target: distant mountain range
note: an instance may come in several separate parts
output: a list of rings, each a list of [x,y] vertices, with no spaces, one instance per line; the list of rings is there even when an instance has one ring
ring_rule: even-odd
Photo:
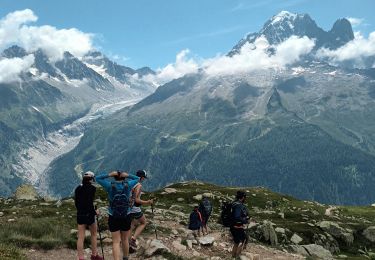
[[[331,65],[315,58],[314,53],[323,47],[334,51],[355,38],[350,24],[346,19],[339,19],[328,32],[322,30],[307,14],[294,14],[284,11],[271,18],[258,33],[247,34],[226,56],[233,57],[242,52],[244,45],[253,43],[260,37],[265,37],[271,46],[268,52],[272,55],[273,47],[295,35],[300,37],[304,36],[315,39],[315,45],[311,55],[307,55],[297,62],[281,69],[260,69],[227,75],[211,75],[202,70],[171,81],[157,88],[155,92],[134,105],[97,120],[92,123],[76,147],[49,164],[38,185],[49,189],[47,193],[56,196],[69,196],[79,181],[78,175],[87,170],[98,172],[119,169],[133,172],[141,167],[148,170],[151,178],[145,184],[148,189],[159,188],[173,182],[197,179],[218,184],[238,186],[264,186],[278,192],[290,194],[299,198],[339,204],[368,204],[375,201],[375,134],[375,69],[352,69]],[[151,86],[142,84],[142,79],[133,76],[154,73],[148,69],[135,70],[117,65],[98,53],[93,51],[80,61],[90,70],[76,76],[64,62],[76,60],[67,56],[56,67],[60,70],[68,71],[63,78],[80,80],[94,71],[96,76],[88,79],[92,90],[101,93],[110,92],[122,85],[128,85],[140,91]],[[55,93],[57,100],[64,98]]]
[[[77,174],[77,165],[83,166],[79,169],[97,171],[119,169],[134,171],[139,168],[147,169],[151,176],[147,185],[151,190],[172,182],[197,179],[219,184],[241,186],[255,185],[268,187],[275,191],[294,195],[299,198],[339,204],[367,204],[375,201],[375,138],[373,131],[375,124],[375,69],[352,70],[333,66],[314,59],[310,56],[294,65],[281,70],[258,70],[226,76],[209,76],[203,71],[174,80],[158,88],[154,93],[132,107],[125,109],[106,119],[97,121],[87,132],[77,147],[51,165],[49,176],[59,176],[59,178],[50,178],[48,182],[54,195],[65,196],[72,191]],[[335,49],[354,39],[350,23],[345,19],[339,19],[328,33],[320,29],[308,15],[292,14],[288,12],[282,12],[265,23],[263,29],[244,38],[229,52],[228,56],[236,55],[244,44],[254,42],[257,37],[266,37],[270,44],[276,45],[294,35],[315,38],[315,50],[321,47]]]
[[[30,69],[20,75],[20,79],[9,83],[0,83],[0,142],[1,146],[0,163],[0,195],[10,195],[17,186],[26,180],[32,182],[35,177],[35,169],[25,168],[20,161],[26,161],[35,156],[26,151],[30,147],[34,147],[38,142],[47,140],[48,134],[61,128],[82,117],[94,109],[114,103],[132,99],[141,99],[154,91],[155,86],[140,79],[136,74],[143,75],[154,72],[148,68],[143,68],[136,70],[116,64],[99,52],[95,52],[96,57],[101,59],[94,60],[91,52],[80,60],[66,51],[62,60],[51,62],[46,54],[41,50],[32,53],[28,53],[18,46],[12,46],[2,52],[0,59],[22,58],[28,55],[34,55],[34,63]],[[44,164],[38,158],[34,158],[37,164]],[[48,140],[51,146],[55,145],[52,141]],[[35,148],[41,150],[40,146]]]

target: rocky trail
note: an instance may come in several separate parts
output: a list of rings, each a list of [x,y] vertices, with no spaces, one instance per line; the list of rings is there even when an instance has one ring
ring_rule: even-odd
[[[149,257],[151,259],[169,259],[164,257],[163,256],[163,252],[167,252],[167,249],[162,249],[163,245],[170,250],[173,255],[179,256],[185,259],[231,259],[230,254],[230,249],[232,244],[229,237],[225,233],[224,237],[220,232],[214,232],[205,237],[209,241],[213,238],[215,242],[210,245],[205,245],[191,244],[191,248],[187,246],[181,244],[181,237],[175,236],[161,236],[159,240],[155,240],[153,236],[148,235],[139,241],[140,244],[138,252],[131,254],[129,259],[141,260]],[[249,244],[242,254],[241,259],[244,260],[249,259],[254,260],[279,259],[277,260],[306,259],[303,256],[289,253],[272,248],[266,247],[259,244],[249,243]],[[25,250],[28,260],[45,260],[52,259],[71,260],[76,258],[76,251],[71,249],[62,248],[48,251],[41,251],[33,249]],[[105,259],[112,259],[112,249],[110,245],[104,245],[104,253]],[[85,259],[90,259],[91,250],[88,247],[85,251]],[[154,253],[151,257],[144,254],[148,251],[149,254]]]

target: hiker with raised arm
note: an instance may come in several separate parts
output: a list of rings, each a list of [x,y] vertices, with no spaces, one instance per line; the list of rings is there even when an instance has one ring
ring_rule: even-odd
[[[84,246],[85,232],[87,228],[90,230],[91,240],[91,248],[92,252],[91,256],[91,260],[102,260],[103,258],[98,255],[97,244],[97,223],[95,219],[97,213],[94,207],[94,200],[96,191],[96,187],[92,185],[95,176],[93,172],[89,171],[83,175],[82,182],[75,190],[74,195],[75,204],[77,211],[78,237],[77,242],[77,246],[78,260],[84,260]]]
[[[233,237],[234,245],[232,251],[232,257],[239,257],[243,249],[248,241],[248,238],[245,231],[245,226],[249,221],[249,216],[247,207],[245,206],[246,194],[244,191],[238,190],[236,196],[236,200],[232,204],[232,216],[230,228],[230,231]]]
[[[131,191],[138,182],[140,177],[123,172],[118,171],[114,171],[108,174],[104,173],[96,177],[96,180],[105,190],[108,194],[109,202],[110,204],[108,210],[109,217],[108,222],[109,229],[112,235],[113,256],[114,260],[120,260],[120,254],[121,248],[120,244],[122,245],[123,255],[123,260],[128,260],[129,256],[129,240],[131,224],[131,218],[128,214],[130,211],[130,201]]]
[[[138,170],[135,175],[140,178],[138,183],[133,187],[131,194],[131,202],[132,206],[130,210],[129,214],[132,220],[132,231],[136,225],[134,234],[131,238],[129,243],[132,249],[137,249],[137,239],[145,228],[147,223],[144,215],[141,208],[142,205],[153,205],[153,199],[147,200],[141,200],[142,186],[142,182],[147,179],[147,174],[145,170]]]
[[[203,196],[202,200],[199,205],[199,210],[201,214],[202,218],[202,225],[201,227],[203,236],[208,234],[208,221],[211,215],[212,211],[212,205],[210,201],[209,200],[207,195],[203,194]]]

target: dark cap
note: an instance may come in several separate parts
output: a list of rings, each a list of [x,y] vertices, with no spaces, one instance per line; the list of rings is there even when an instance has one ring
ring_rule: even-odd
[[[241,190],[238,190],[236,195],[236,199],[240,199],[246,197],[246,192]]]
[[[139,170],[136,172],[136,176],[139,176],[137,177],[141,178],[144,177],[142,178],[147,178],[147,174],[145,170]]]

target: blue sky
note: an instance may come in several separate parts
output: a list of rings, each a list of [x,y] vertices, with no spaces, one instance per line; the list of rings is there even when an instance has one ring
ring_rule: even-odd
[[[117,62],[135,68],[145,66],[149,66],[153,68],[163,67],[169,63],[174,62],[177,53],[184,49],[190,49],[192,55],[202,58],[207,58],[229,51],[246,33],[258,31],[269,18],[283,10],[299,13],[308,13],[324,30],[329,30],[337,18],[352,17],[363,19],[363,23],[353,29],[360,31],[366,36],[375,29],[375,0],[325,0],[287,0],[283,1],[271,0],[191,0],[187,1],[171,0],[141,0],[131,1],[127,0],[109,1],[92,0],[88,1],[66,0],[62,1],[12,0],[1,0],[0,16],[2,17],[11,12],[28,8],[32,10],[39,18],[35,25],[50,25],[59,28],[69,28],[74,27],[84,32],[95,34],[94,44],[106,54],[113,58],[117,57]]]

